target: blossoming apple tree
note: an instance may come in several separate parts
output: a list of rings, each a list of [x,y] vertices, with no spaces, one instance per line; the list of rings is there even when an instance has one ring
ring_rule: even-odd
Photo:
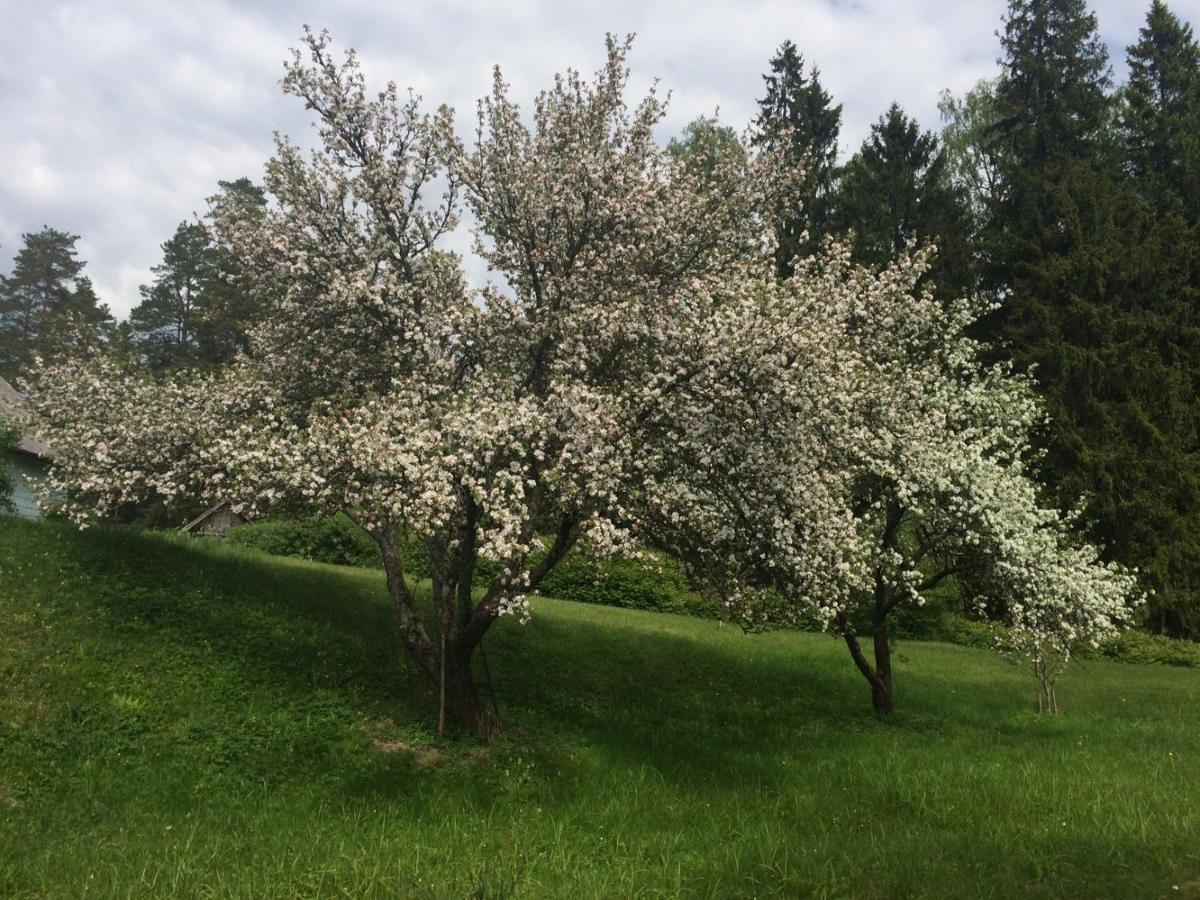
[[[628,544],[639,531],[638,507],[628,501],[658,443],[655,411],[695,367],[688,288],[761,251],[764,210],[783,182],[745,153],[701,170],[660,147],[654,133],[667,107],[653,90],[632,108],[625,103],[628,43],[608,39],[605,64],[592,81],[570,70],[522,111],[497,69],[491,94],[479,103],[477,139],[468,147],[457,138],[447,108],[428,114],[393,85],[371,97],[353,52],[335,60],[327,36],[305,32],[306,54],[295,53],[282,82],[316,117],[316,148],[307,154],[283,137],[265,172],[271,207],[249,220],[234,206],[214,209],[214,230],[271,308],[269,319],[253,334],[251,351],[222,372],[154,383],[102,360],[86,368],[46,370],[37,391],[45,432],[58,451],[54,479],[70,513],[83,522],[130,501],[192,497],[240,502],[257,511],[284,508],[344,510],[380,545],[399,633],[412,658],[440,690],[442,713],[460,728],[483,732],[493,727],[475,687],[471,656],[498,615],[526,612],[525,598],[576,543],[602,555]],[[466,202],[477,221],[477,250],[500,282],[474,294],[465,288],[457,259],[440,247]],[[423,610],[403,549],[416,539],[428,557],[433,608]],[[480,560],[496,575],[477,586]]]
[[[912,253],[878,273],[851,264],[846,248],[834,246],[797,266],[796,275],[782,282],[749,273],[714,286],[724,299],[710,301],[719,312],[705,321],[719,330],[703,342],[713,362],[673,400],[664,424],[677,427],[672,445],[687,456],[648,481],[647,502],[658,531],[724,596],[730,609],[750,627],[815,621],[840,636],[870,687],[874,709],[885,716],[894,710],[890,615],[903,603],[922,603],[925,593],[955,575],[981,610],[1003,622],[1004,647],[1027,655],[1042,683],[1045,707],[1053,709],[1053,676],[1075,645],[1111,634],[1127,616],[1137,593],[1133,574],[1099,560],[1098,551],[1073,537],[1070,517],[1044,505],[1028,468],[1034,458],[1029,437],[1041,414],[1029,385],[1002,365],[984,366],[965,329],[981,311],[973,301],[944,301],[917,287],[930,253]],[[864,635],[872,642],[870,658],[859,640]]]

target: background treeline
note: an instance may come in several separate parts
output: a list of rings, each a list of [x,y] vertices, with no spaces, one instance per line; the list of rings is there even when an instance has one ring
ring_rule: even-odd
[[[79,236],[50,227],[23,235],[23,245],[15,255],[10,276],[0,278],[0,374],[11,379],[20,375],[37,356],[50,360],[88,352],[106,352],[161,373],[184,367],[222,365],[246,348],[248,330],[266,314],[262,302],[242,287],[238,263],[218,247],[204,222],[185,220],[162,245],[162,261],[151,269],[152,280],[140,288],[141,299],[125,322],[116,322],[107,307],[99,302],[75,247]],[[221,181],[211,203],[235,203],[251,209],[266,207],[264,191],[245,177],[231,182]]]
[[[943,295],[978,294],[995,305],[976,333],[994,359],[1033,374],[1049,413],[1038,464],[1046,488],[1064,507],[1079,503],[1091,534],[1113,558],[1138,567],[1152,594],[1145,626],[1156,633],[1200,639],[1200,49],[1190,26],[1156,0],[1126,58],[1129,78],[1117,85],[1096,18],[1083,0],[1011,0],[1000,33],[1000,73],[960,97],[942,94],[940,134],[924,129],[896,103],[883,111],[860,148],[839,164],[842,109],[796,45],[786,40],[770,61],[753,133],[758,147],[782,152],[803,172],[796,204],[777,210],[778,271],[786,277],[795,260],[828,238],[849,238],[860,262],[881,265],[910,243],[937,245],[938,257],[929,279]],[[163,258],[127,322],[118,324],[97,300],[74,249],[76,236],[50,228],[28,235],[0,289],[0,374],[18,375],[33,357],[77,352],[80,339],[159,372],[225,363],[246,346],[246,332],[268,312],[239,283],[238,260],[225,257],[201,222],[184,222],[163,245]],[[732,130],[705,119],[690,124],[671,149],[690,164],[712,166],[721,154],[743,152]],[[263,190],[244,179],[221,183],[215,201],[264,206]]]

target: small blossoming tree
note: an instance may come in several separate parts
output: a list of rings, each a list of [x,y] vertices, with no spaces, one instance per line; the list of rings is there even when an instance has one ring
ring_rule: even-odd
[[[1133,574],[1099,561],[1097,550],[1074,538],[1069,517],[1043,505],[1030,472],[1030,435],[1041,414],[1028,383],[1002,366],[985,366],[964,330],[981,310],[969,302],[942,302],[916,284],[928,265],[928,253],[911,254],[878,273],[852,265],[844,248],[835,247],[799,265],[795,276],[781,283],[753,275],[715,285],[718,331],[703,345],[715,356],[704,377],[673,398],[674,444],[690,463],[669,465],[649,486],[648,503],[672,545],[725,596],[728,607],[750,627],[815,620],[841,637],[871,690],[874,709],[885,716],[894,710],[890,615],[903,603],[922,603],[925,593],[955,575],[969,585],[978,608],[1005,623],[1005,647],[1027,654],[1042,682],[1047,708],[1053,708],[1053,675],[1075,644],[1110,634],[1126,616],[1137,591]],[[859,641],[864,633],[872,643],[870,658]]]
[[[336,62],[326,35],[305,34],[307,56],[295,53],[282,84],[315,114],[318,140],[308,155],[282,137],[265,176],[271,206],[249,219],[233,205],[214,209],[214,231],[272,313],[252,337],[251,351],[222,372],[154,383],[99,359],[84,369],[52,368],[41,376],[36,405],[57,451],[54,478],[71,514],[84,523],[124,502],[194,496],[248,504],[254,510],[292,507],[345,511],[379,542],[400,636],[414,661],[438,685],[444,716],[465,730],[494,728],[476,691],[472,654],[498,615],[526,612],[525,598],[577,542],[602,555],[627,545],[639,530],[638,508],[628,500],[660,442],[658,407],[689,377],[697,322],[689,310],[689,286],[759,252],[775,180],[748,154],[732,154],[702,171],[662,149],[653,135],[666,107],[653,90],[632,109],[625,103],[627,42],[608,41],[606,62],[593,81],[569,71],[535,99],[528,122],[497,70],[492,91],[479,105],[477,138],[470,148],[456,139],[449,110],[426,114],[392,85],[370,97],[353,53]],[[464,287],[457,259],[439,248],[441,237],[455,225],[464,198],[477,220],[477,250],[503,282],[473,294]],[[433,604],[424,609],[403,557],[412,540],[425,549]],[[477,567],[485,559],[494,575],[478,588]]]

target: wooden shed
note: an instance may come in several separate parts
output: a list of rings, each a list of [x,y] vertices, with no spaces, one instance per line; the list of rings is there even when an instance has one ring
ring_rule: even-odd
[[[224,535],[232,528],[238,525],[246,524],[249,520],[243,515],[235,510],[231,502],[227,501],[213,507],[182,527],[181,531],[186,534],[197,535]]]

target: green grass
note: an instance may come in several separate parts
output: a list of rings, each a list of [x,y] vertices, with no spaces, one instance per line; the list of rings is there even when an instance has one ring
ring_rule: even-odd
[[[395,646],[380,573],[267,557],[209,542],[0,519],[0,893],[1,897],[663,897],[1197,897],[1200,888],[1200,672],[1093,660],[1071,671],[1059,690],[1066,712],[1055,719],[1033,715],[1033,679],[985,651],[934,643],[899,645],[897,720],[882,724],[870,715],[868,693],[840,644],[827,636],[793,633],[752,636],[707,620],[537,599],[529,626],[503,619],[486,640],[508,737],[492,746],[433,738],[433,701]]]

